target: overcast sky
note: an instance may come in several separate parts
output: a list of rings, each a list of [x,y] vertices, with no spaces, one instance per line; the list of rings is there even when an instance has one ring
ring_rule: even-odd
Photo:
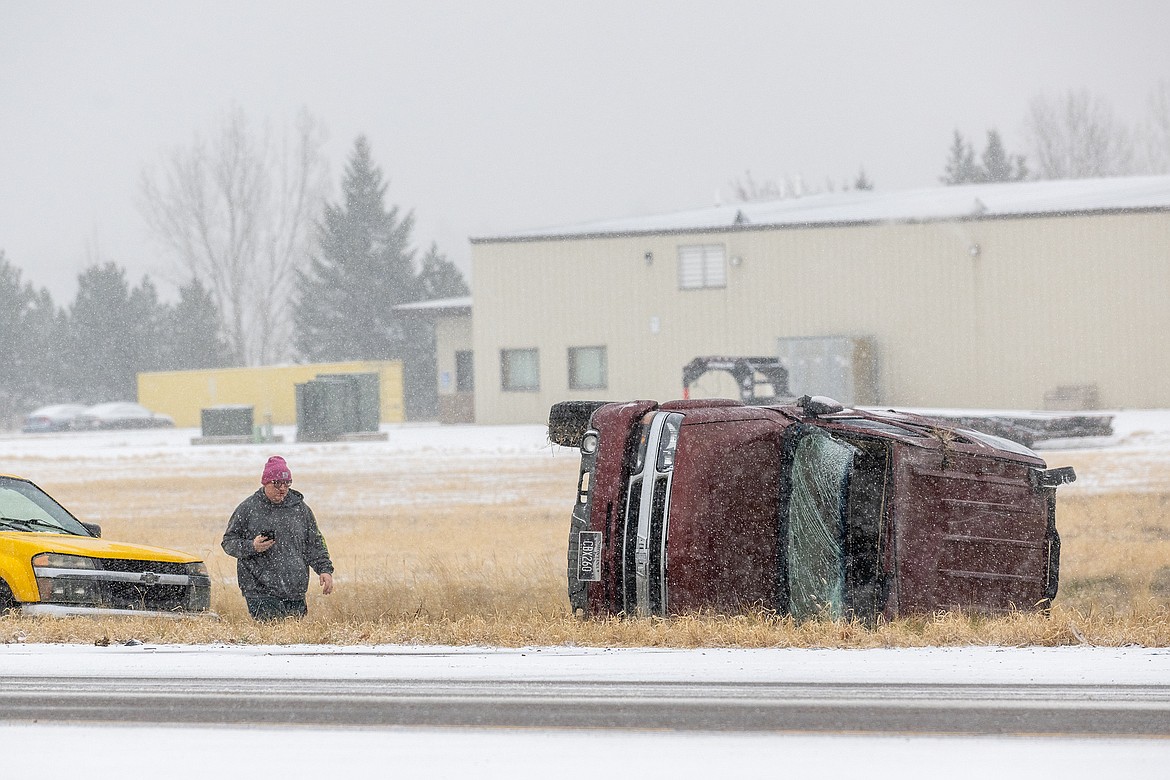
[[[1119,118],[1130,123],[1144,116],[1147,97],[1160,79],[1170,79],[1170,4],[1159,0],[943,3],[937,2],[664,2],[608,1],[380,2],[61,2],[0,0],[0,248],[34,285],[48,287],[60,305],[72,301],[78,273],[95,259],[117,261],[135,284],[148,272],[167,296],[176,278],[134,205],[142,167],[218,128],[234,103],[255,122],[286,127],[303,107],[326,125],[334,194],[355,137],[365,133],[389,182],[388,200],[416,213],[415,244],[421,251],[432,242],[466,270],[470,236],[712,205],[748,169],[758,181],[799,174],[813,184],[851,181],[862,167],[880,190],[936,185],[955,128],[981,144],[989,127],[999,128],[1010,152],[1024,151],[1023,118],[1033,96],[1084,88],[1110,102]]]

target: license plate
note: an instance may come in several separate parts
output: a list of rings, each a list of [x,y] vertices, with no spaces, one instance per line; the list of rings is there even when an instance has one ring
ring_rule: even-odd
[[[600,581],[600,558],[602,539],[602,533],[598,531],[580,531],[578,538],[578,563],[577,580],[582,581]]]

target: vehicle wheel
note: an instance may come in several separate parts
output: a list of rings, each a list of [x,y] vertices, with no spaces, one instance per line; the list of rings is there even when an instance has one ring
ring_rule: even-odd
[[[6,582],[0,579],[0,618],[12,611],[16,610],[18,605],[12,594],[10,589]]]
[[[565,401],[554,404],[550,410],[548,428],[548,434],[550,441],[561,446],[578,447],[584,434],[588,430],[590,419],[594,411],[610,402],[607,401]]]

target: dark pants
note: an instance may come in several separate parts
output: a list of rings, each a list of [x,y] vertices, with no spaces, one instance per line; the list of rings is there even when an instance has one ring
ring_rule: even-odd
[[[307,613],[306,599],[284,599],[266,596],[245,596],[245,598],[250,616],[256,621],[268,621],[277,620],[289,617],[304,617]]]

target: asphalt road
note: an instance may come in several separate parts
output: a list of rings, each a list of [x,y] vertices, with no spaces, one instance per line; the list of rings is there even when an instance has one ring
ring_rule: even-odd
[[[655,729],[690,731],[998,735],[1136,736],[1170,737],[1170,685],[984,685],[732,683],[531,681],[296,680],[69,678],[0,679],[0,720],[140,724],[212,724],[325,725],[341,727],[412,726]]]

